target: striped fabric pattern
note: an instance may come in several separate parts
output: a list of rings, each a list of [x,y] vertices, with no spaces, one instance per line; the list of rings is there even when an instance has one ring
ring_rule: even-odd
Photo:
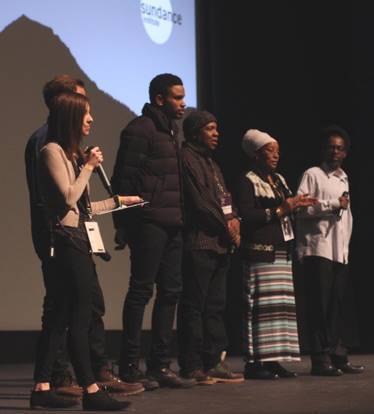
[[[293,281],[292,272],[292,263],[287,258],[286,252],[276,252],[275,263],[251,263],[243,261],[244,290],[245,302],[244,337],[245,353],[249,362],[254,361],[299,361],[300,357]]]

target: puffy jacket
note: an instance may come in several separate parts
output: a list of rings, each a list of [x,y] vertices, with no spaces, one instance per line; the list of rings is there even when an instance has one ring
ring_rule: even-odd
[[[167,227],[172,226],[182,226],[182,220],[180,178],[179,150],[176,138],[177,132],[177,126],[165,115],[163,111],[150,104],[145,104],[141,116],[131,121],[121,134],[112,180],[112,186],[116,194],[127,195],[138,195],[151,203],[142,208],[135,208],[130,211],[114,214],[114,221],[116,228],[126,225],[126,219],[138,219]]]

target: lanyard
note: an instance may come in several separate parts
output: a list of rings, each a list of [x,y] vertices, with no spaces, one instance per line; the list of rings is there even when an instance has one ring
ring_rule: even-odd
[[[85,215],[92,219],[92,211],[90,199],[89,200],[87,185],[77,203],[79,210]],[[80,172],[80,168],[76,162],[75,161],[72,163],[75,172],[76,178],[79,176]]]
[[[207,159],[213,174],[216,184],[216,186],[220,194],[221,195],[225,195],[226,193],[225,189],[220,180],[217,174],[216,169],[212,160],[209,156]]]

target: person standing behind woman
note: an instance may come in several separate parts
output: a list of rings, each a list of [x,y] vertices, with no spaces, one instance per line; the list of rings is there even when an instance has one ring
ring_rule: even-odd
[[[85,225],[85,222],[91,221],[91,215],[101,211],[110,210],[118,206],[143,201],[138,196],[118,196],[98,202],[89,202],[88,183],[94,169],[102,163],[103,157],[101,150],[97,146],[84,154],[80,147],[83,136],[89,136],[92,120],[88,98],[80,94],[72,92],[61,94],[54,98],[49,114],[47,144],[42,148],[39,173],[42,192],[45,201],[51,229],[51,253],[56,261],[58,272],[55,279],[56,288],[59,292],[54,319],[42,332],[46,337],[46,341],[41,341],[37,354],[34,377],[36,383],[30,399],[31,408],[45,407],[57,408],[59,401],[54,398],[50,386],[51,372],[55,358],[55,347],[47,347],[43,348],[43,344],[48,344],[59,338],[61,330],[67,325],[70,356],[79,385],[83,387],[83,410],[119,410],[128,406],[129,402],[120,402],[112,398],[96,384],[90,358],[89,331],[92,327],[91,320],[95,295],[102,295]]]
[[[253,168],[241,179],[238,194],[238,204],[239,214],[242,218],[241,235],[241,248],[243,260],[243,268],[246,309],[244,322],[246,363],[244,375],[246,379],[272,379],[297,377],[295,373],[284,368],[279,362],[300,360],[292,270],[290,242],[293,238],[292,224],[289,216],[297,207],[310,205],[315,202],[306,195],[293,197],[284,178],[276,172],[279,160],[279,143],[269,135],[258,130],[250,129],[245,133],[242,143],[243,149],[253,163]]]

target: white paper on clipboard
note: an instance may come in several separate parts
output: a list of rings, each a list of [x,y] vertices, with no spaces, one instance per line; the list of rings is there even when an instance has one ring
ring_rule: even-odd
[[[134,207],[142,207],[147,204],[149,204],[149,201],[143,201],[143,202],[130,205],[123,205],[110,210],[100,211],[102,212],[95,213],[95,215],[101,215],[110,213]]]

